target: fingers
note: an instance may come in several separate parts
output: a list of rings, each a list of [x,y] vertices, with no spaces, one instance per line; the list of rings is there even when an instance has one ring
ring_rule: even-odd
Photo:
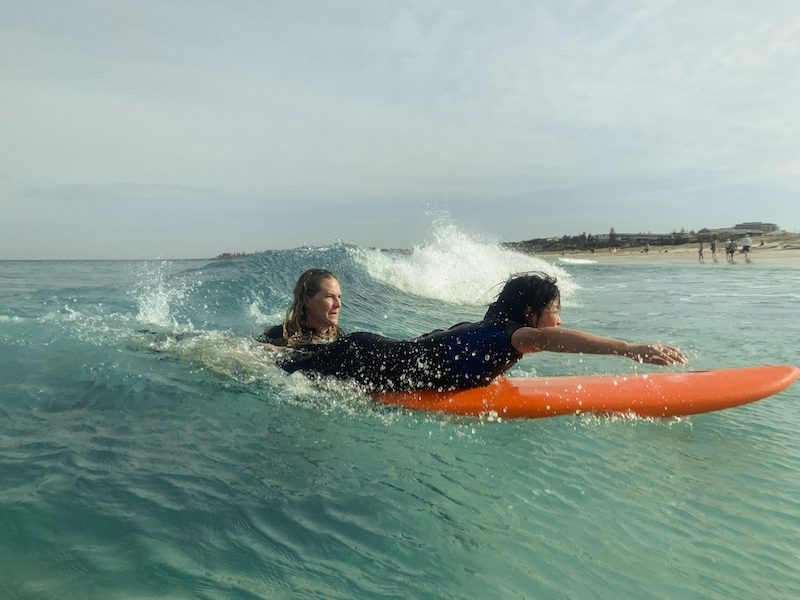
[[[671,362],[682,364],[687,364],[688,360],[679,349],[672,347],[668,346],[664,346],[667,356]]]
[[[685,364],[688,362],[686,358],[679,349],[665,345],[657,343],[647,345],[649,352],[645,357],[651,364],[666,365],[674,363],[681,364]]]
[[[639,347],[638,352],[634,353],[632,357],[639,362],[664,366],[675,363],[680,364],[686,364],[688,361],[679,349],[659,343],[654,343],[650,344],[643,344]]]

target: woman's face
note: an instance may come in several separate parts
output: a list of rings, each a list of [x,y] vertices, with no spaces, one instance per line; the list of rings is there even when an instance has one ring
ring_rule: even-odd
[[[320,283],[320,290],[315,296],[308,298],[305,304],[306,326],[315,330],[319,333],[323,333],[329,328],[338,324],[338,318],[341,307],[341,293],[339,283],[335,278],[325,278]]]
[[[534,328],[555,327],[559,326],[562,323],[559,315],[560,309],[560,298],[556,298],[542,310],[541,316],[539,316],[533,311],[530,312],[526,320],[527,325]]]

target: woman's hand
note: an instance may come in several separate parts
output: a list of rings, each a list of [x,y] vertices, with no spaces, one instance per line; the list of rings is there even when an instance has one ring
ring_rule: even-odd
[[[629,344],[629,348],[623,355],[642,363],[652,364],[664,366],[674,363],[682,364],[686,364],[688,361],[679,349],[659,343],[651,343],[647,344]]]

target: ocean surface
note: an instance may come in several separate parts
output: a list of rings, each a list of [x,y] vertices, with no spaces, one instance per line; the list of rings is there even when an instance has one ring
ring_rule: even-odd
[[[310,266],[330,269],[339,276],[344,296],[340,325],[347,331],[366,330],[402,339],[480,316],[510,273],[543,269],[561,280],[564,326],[634,341],[659,341],[680,346],[691,360],[686,370],[800,363],[800,267],[724,262],[569,262],[525,256],[443,224],[409,254],[344,245],[266,252],[228,261],[0,262],[0,599],[495,599],[777,599],[800,598],[800,384],[748,406],[687,418],[659,420],[584,415],[535,420],[459,418],[376,405],[354,387],[287,376],[249,338],[283,319],[296,277]],[[542,354],[523,358],[510,376],[652,372],[662,369],[619,358]]]

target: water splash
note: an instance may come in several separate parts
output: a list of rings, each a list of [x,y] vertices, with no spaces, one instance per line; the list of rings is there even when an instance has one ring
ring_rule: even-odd
[[[248,317],[252,318],[254,323],[260,326],[264,326],[275,323],[282,322],[285,317],[285,311],[278,310],[268,307],[264,301],[260,297],[253,296],[246,308]]]
[[[189,280],[186,276],[178,277],[168,277],[167,272],[170,266],[170,261],[163,261],[154,268],[149,264],[142,267],[142,272],[138,283],[130,293],[136,297],[139,311],[136,318],[140,323],[167,327],[174,327],[179,325],[175,310],[195,287],[197,283]],[[191,328],[191,322],[187,326]]]
[[[498,242],[480,234],[465,231],[457,225],[440,218],[435,224],[428,243],[414,247],[410,253],[394,253],[362,249],[354,257],[375,280],[391,285],[404,292],[431,299],[467,305],[479,305],[491,302],[499,291],[501,283],[517,272],[540,271],[557,276],[562,296],[568,298],[578,287],[564,270],[542,259],[505,248]]]

